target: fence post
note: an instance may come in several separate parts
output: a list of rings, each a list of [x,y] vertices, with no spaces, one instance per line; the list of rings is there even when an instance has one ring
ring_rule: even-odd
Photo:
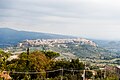
[[[61,80],[63,80],[63,67],[61,70]]]

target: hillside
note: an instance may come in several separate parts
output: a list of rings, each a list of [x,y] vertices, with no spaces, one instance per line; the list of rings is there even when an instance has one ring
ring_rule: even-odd
[[[52,44],[52,46],[50,45],[46,45],[43,47],[49,50],[52,50],[57,52],[62,53],[63,56],[67,56],[67,58],[69,54],[69,57],[74,57],[74,55],[79,56],[77,57],[82,57],[97,58],[109,58],[118,56],[115,54],[117,53],[112,53],[112,50],[107,47],[108,46],[103,46],[108,43],[105,41],[101,42],[97,41],[96,44],[93,42],[89,40],[83,39],[84,40],[88,42],[90,44],[87,44],[83,41],[82,42],[80,41],[71,40],[69,41],[65,41],[65,43],[56,43]],[[28,39],[29,40],[35,40],[35,42],[37,46],[37,47],[42,48],[43,44],[42,46],[38,46],[38,42],[37,44],[36,39],[60,39],[74,38],[74,37],[62,35],[53,34],[45,33],[32,32],[24,31],[19,31],[7,28],[0,28],[0,34],[1,38],[0,43],[0,47],[4,47],[6,46],[18,44],[18,43]],[[97,44],[101,46],[93,46],[94,44],[97,45]],[[50,43],[53,42],[53,41],[50,41]],[[112,46],[113,48],[113,45],[109,45]],[[91,45],[92,42],[93,45]],[[114,43],[109,43],[112,44]],[[41,40],[37,40],[39,41]],[[57,40],[53,40],[55,41]],[[61,42],[61,40],[59,41]],[[84,42],[85,44],[83,44]],[[73,42],[70,42],[71,41]],[[101,48],[102,47],[104,48]]]
[[[62,56],[64,57],[71,58],[76,56],[77,57],[85,58],[102,59],[108,59],[115,58],[117,56],[116,53],[112,53],[112,52],[106,49],[99,47],[97,44],[90,40],[82,38],[78,38],[80,39],[53,39],[37,40],[28,40],[24,41],[18,45],[18,46],[22,48],[26,48],[28,45],[31,49],[32,50],[36,49],[39,50],[50,50],[61,53]]]
[[[50,39],[57,38],[55,39],[60,38],[74,38],[71,36],[59,35],[55,34],[43,33],[33,32],[23,31],[19,31],[7,28],[0,28],[0,39],[1,37],[0,43],[1,47],[2,45],[6,46],[4,45],[9,45],[10,43],[10,45],[14,44],[18,44],[17,43],[27,39]]]
[[[77,56],[77,57],[86,58],[91,58],[96,59],[94,58],[99,59],[108,59],[115,58],[117,55],[114,53],[113,53],[110,51],[100,47],[97,47],[87,44],[82,45],[78,44],[79,45],[73,44],[66,44],[65,43],[66,47],[63,46],[63,44],[59,44],[59,46],[55,45],[54,47],[50,47],[48,48],[54,51],[56,51],[62,53],[67,53],[65,54],[70,53],[71,53]]]
[[[94,40],[99,46],[104,48],[108,50],[119,54],[117,55],[120,55],[120,41],[108,41],[98,40]]]

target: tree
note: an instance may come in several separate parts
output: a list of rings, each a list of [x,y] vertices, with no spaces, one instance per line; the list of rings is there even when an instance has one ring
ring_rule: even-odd
[[[0,70],[5,70],[6,66],[6,61],[9,57],[11,54],[9,53],[5,53],[1,48],[0,50]]]
[[[94,74],[90,71],[86,71],[85,73],[85,77],[88,79],[92,79],[91,78],[93,75]]]
[[[41,77],[45,77],[46,72],[44,71],[48,69],[49,69],[49,64],[51,60],[46,57],[42,52],[38,51],[35,51],[33,52],[28,55],[26,53],[22,53],[19,55],[19,59],[17,59],[10,61],[7,62],[7,70],[10,71],[8,70],[12,71],[11,70],[13,71],[24,72],[22,71],[27,72],[32,72],[30,71],[35,72],[45,72],[37,75],[35,74],[36,75],[31,75],[17,74],[11,74],[11,76],[15,79],[20,79],[27,78],[27,76],[30,76],[31,79],[35,79],[39,76],[38,75]]]
[[[43,51],[43,52],[45,55],[46,56],[50,58],[51,59],[55,58],[59,56],[60,56],[60,54],[56,52],[50,51]]]
[[[65,69],[63,74],[65,78],[66,76],[69,80],[73,80],[73,78],[77,78],[76,79],[79,77],[80,80],[81,78],[81,76],[79,76],[83,73],[79,71],[78,72],[72,71],[75,70],[83,70],[84,68],[84,64],[78,61],[80,60],[76,59],[74,61],[74,59],[71,61],[62,60],[60,61],[56,61],[52,63],[51,64],[51,70],[60,69],[62,68]],[[52,77],[53,78],[57,76],[61,75],[61,71],[57,71],[53,73],[49,73],[49,77]],[[71,78],[71,76],[72,76],[72,77]],[[73,77],[73,76],[74,76],[75,77]]]
[[[79,63],[79,59],[72,59],[72,61],[70,63],[70,68],[79,70],[83,70],[84,68],[84,64],[80,62]]]

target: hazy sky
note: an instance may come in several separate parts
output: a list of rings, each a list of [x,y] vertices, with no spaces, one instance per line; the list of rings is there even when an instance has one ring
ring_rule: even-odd
[[[119,39],[120,41],[120,0],[0,0],[0,28],[3,27],[7,27],[19,30],[23,30],[41,32],[54,33],[61,34],[74,35],[84,37],[102,39],[114,39],[112,40]]]

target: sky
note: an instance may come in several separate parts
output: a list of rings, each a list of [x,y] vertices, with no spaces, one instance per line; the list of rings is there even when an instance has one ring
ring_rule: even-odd
[[[120,31],[120,0],[0,0],[0,28],[10,28],[18,30],[30,31],[39,32],[51,33],[58,34],[71,35],[80,37],[84,37],[97,39],[116,40],[120,40],[120,35],[119,37]]]

